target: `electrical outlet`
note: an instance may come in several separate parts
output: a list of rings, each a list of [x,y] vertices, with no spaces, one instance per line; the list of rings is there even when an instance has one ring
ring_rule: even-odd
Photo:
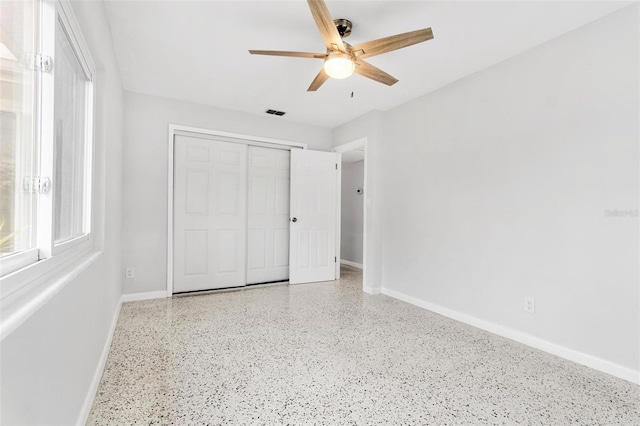
[[[135,277],[135,271],[133,267],[127,267],[125,270],[125,279],[131,279]]]
[[[525,298],[524,301],[524,311],[528,313],[534,314],[535,312],[535,300],[532,298]]]

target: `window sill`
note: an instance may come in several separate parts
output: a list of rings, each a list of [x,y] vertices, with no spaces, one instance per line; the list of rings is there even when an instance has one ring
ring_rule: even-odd
[[[7,295],[3,290],[0,305],[0,342],[8,336],[50,300],[69,283],[98,259],[102,255],[102,251],[94,251],[84,250],[72,256],[64,256],[64,259],[54,258],[43,260],[6,277],[0,280],[0,288],[5,289],[5,281],[11,280],[11,284],[16,284],[15,281],[22,281],[20,288]]]
[[[33,282],[49,276],[62,268],[66,267],[70,269],[73,263],[78,261],[81,257],[88,255],[92,248],[92,241],[88,238],[62,252],[32,263],[25,266],[0,278],[0,300],[4,300],[20,290],[24,287],[29,285]]]

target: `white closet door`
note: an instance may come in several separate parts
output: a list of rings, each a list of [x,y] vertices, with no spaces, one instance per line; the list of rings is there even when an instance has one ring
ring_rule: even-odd
[[[337,163],[339,154],[306,150],[291,150],[291,207],[290,238],[290,284],[335,280],[337,208]]]
[[[247,145],[201,139],[177,135],[175,140],[174,199],[174,293],[241,286],[246,284],[246,158]]]
[[[248,208],[247,263],[247,284],[252,284],[287,280],[289,276],[289,195],[290,154],[289,150],[283,150],[249,146],[248,151]]]

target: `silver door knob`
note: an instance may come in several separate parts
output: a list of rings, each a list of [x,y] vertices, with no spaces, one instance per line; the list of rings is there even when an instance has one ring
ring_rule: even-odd
[[[295,217],[294,217],[290,220],[295,223],[296,221],[297,223],[297,218]]]

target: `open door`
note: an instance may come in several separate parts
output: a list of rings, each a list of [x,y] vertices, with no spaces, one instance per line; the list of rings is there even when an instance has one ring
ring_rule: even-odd
[[[339,154],[335,153],[295,149],[291,153],[290,233],[290,259],[289,282],[293,284],[335,280],[336,265],[337,185]]]

